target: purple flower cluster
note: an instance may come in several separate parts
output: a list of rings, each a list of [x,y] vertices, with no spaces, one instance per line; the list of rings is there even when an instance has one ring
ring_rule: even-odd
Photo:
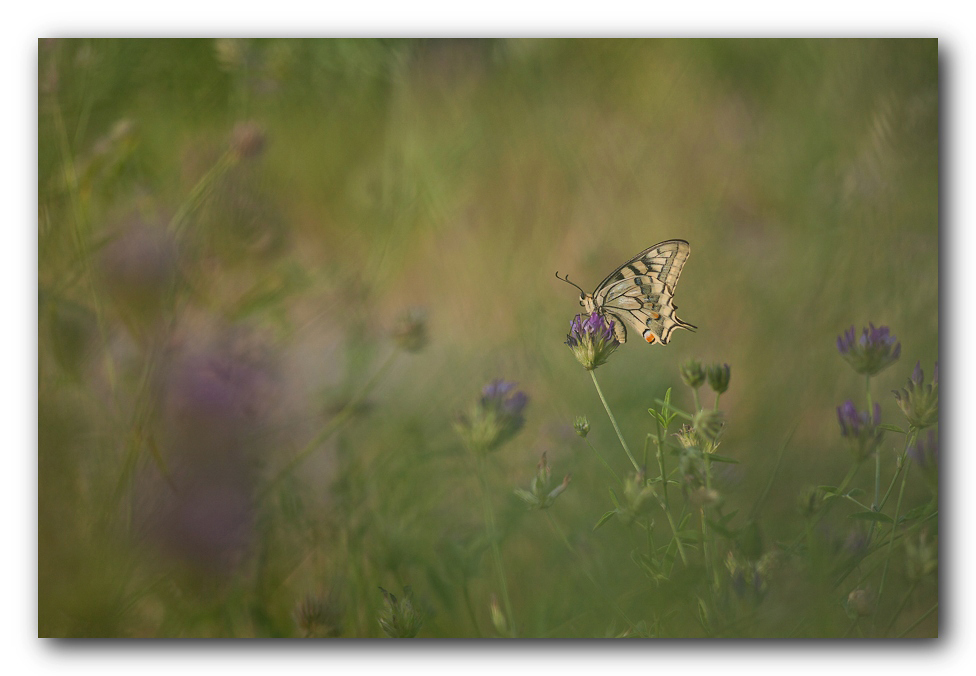
[[[850,445],[855,457],[859,460],[863,460],[873,453],[880,443],[884,432],[877,426],[881,424],[881,407],[875,403],[873,412],[859,412],[852,401],[849,399],[837,407],[837,419],[840,424],[840,432]]]
[[[514,382],[497,379],[484,386],[482,390],[481,406],[494,409],[519,427],[524,423],[523,412],[528,402],[528,397],[523,391],[517,390]]]
[[[592,370],[606,362],[609,357],[620,345],[613,332],[614,322],[605,320],[599,313],[593,313],[588,316],[578,315],[571,321],[570,332],[565,343],[569,346],[577,360],[588,370]]]
[[[515,435],[525,424],[524,412],[529,397],[523,392],[516,389],[516,383],[497,379],[483,387],[481,396],[469,412],[458,416],[455,426],[458,433],[470,448],[478,453],[486,453],[496,449]]]
[[[837,408],[837,413],[842,435],[849,443],[857,459],[862,460],[871,455],[880,443],[883,433],[879,427],[881,418],[880,407],[876,402],[872,412],[858,412],[852,401],[849,400]]]
[[[858,373],[871,376],[879,372],[896,361],[900,357],[901,345],[891,333],[887,326],[875,327],[873,323],[869,323],[869,328],[864,328],[859,338],[855,335],[855,330],[853,325],[841,336],[837,337],[837,347],[839,352]]]

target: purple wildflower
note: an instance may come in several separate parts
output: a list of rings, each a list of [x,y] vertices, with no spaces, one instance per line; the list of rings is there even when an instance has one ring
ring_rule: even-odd
[[[842,436],[847,439],[856,458],[861,461],[871,455],[880,443],[884,432],[879,428],[880,422],[880,404],[874,403],[873,413],[865,412],[858,412],[852,401],[848,401],[836,408]]]
[[[918,361],[905,388],[901,390],[892,390],[896,401],[908,420],[911,426],[919,430],[935,425],[938,421],[939,403],[938,370],[938,362],[936,362],[932,383],[924,385],[924,373]]]
[[[887,326],[876,327],[870,322],[869,327],[863,329],[859,338],[856,337],[855,330],[852,326],[837,338],[837,347],[839,352],[858,373],[871,376],[876,374],[896,361],[900,355],[901,345],[895,336],[891,334]]]
[[[571,322],[570,332],[565,342],[570,347],[578,361],[588,370],[593,370],[606,362],[609,357],[620,345],[613,332],[614,322],[605,320],[603,316],[594,312],[585,318],[581,315],[577,315]]]
[[[470,447],[481,454],[492,451],[514,436],[525,425],[524,410],[528,402],[528,396],[523,392],[516,389],[516,383],[499,379],[491,382],[482,389],[482,396],[468,414],[459,414],[456,424],[457,431]]]

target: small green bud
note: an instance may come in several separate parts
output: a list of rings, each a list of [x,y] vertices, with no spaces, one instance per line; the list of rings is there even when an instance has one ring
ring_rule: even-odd
[[[574,429],[579,436],[585,439],[589,433],[590,427],[587,418],[584,416],[577,416],[574,422]]]
[[[630,523],[638,516],[647,511],[647,501],[655,495],[654,489],[647,483],[645,473],[641,471],[628,477],[624,482],[623,490],[624,502],[618,509],[618,515],[624,523]]]
[[[868,589],[859,588],[850,592],[846,605],[847,613],[852,619],[856,617],[865,617],[871,615],[874,611],[876,599],[874,594]]]
[[[547,461],[547,456],[545,452],[537,466],[537,472],[531,483],[531,490],[527,491],[520,488],[515,488],[515,494],[521,499],[532,509],[545,509],[551,506],[555,500],[568,486],[571,480],[571,475],[567,474],[561,483],[555,487],[551,487],[551,470]]]
[[[938,549],[937,542],[929,540],[929,534],[927,529],[923,528],[916,538],[906,539],[905,546],[907,557],[907,573],[910,580],[918,581],[937,572],[938,568]]]
[[[494,594],[491,599],[490,608],[490,612],[492,623],[498,633],[503,636],[509,636],[508,624],[505,616],[498,603],[497,597]]]
[[[899,406],[912,426],[919,430],[938,424],[939,414],[939,395],[938,362],[936,362],[932,383],[924,384],[924,374],[918,361],[905,389],[892,391]]]
[[[412,591],[409,586],[404,586],[403,591],[403,597],[399,599],[393,594],[380,587],[386,604],[379,618],[379,623],[384,633],[391,638],[414,638],[419,632],[424,620],[423,613],[414,606]]]
[[[408,352],[415,353],[420,351],[426,346],[428,338],[427,331],[427,320],[425,310],[418,308],[412,308],[399,317],[392,330],[392,336],[397,345],[402,349]]]
[[[707,372],[707,376],[708,382],[712,390],[719,394],[724,393],[728,388],[730,380],[730,366],[727,364],[720,365],[716,364],[708,367]]]
[[[825,490],[816,487],[809,487],[799,494],[797,506],[800,514],[807,518],[815,515],[820,512],[823,507],[826,496]]]
[[[724,414],[720,411],[709,409],[702,409],[694,417],[692,426],[696,434],[705,441],[713,444],[717,441],[723,430],[725,425]]]
[[[706,381],[706,374],[701,362],[696,359],[690,359],[680,366],[680,371],[681,377],[685,384],[694,389],[698,388]]]
[[[341,610],[334,595],[323,596],[308,594],[299,603],[294,612],[295,621],[305,638],[320,637],[338,637],[341,633]]]

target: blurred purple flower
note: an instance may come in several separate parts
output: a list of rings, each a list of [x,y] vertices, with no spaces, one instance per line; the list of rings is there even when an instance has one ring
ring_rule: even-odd
[[[270,367],[259,358],[245,356],[242,349],[225,340],[214,346],[173,356],[161,367],[157,428],[153,436],[161,462],[152,466],[137,494],[137,511],[149,537],[164,552],[211,574],[228,574],[243,560],[255,535],[255,514],[254,495],[262,437],[255,433],[269,412],[274,381]]]
[[[469,413],[458,415],[455,426],[459,434],[472,449],[482,454],[494,450],[511,438],[521,429],[525,422],[524,410],[528,402],[528,396],[523,392],[516,389],[516,383],[497,379],[482,388],[482,395]]]
[[[849,400],[837,408],[837,413],[842,435],[848,442],[857,460],[862,460],[869,456],[879,445],[884,432],[879,428],[880,422],[880,406],[875,402],[872,414],[868,412],[858,412],[852,401]]]
[[[189,485],[183,482],[176,493],[166,494],[151,516],[151,532],[164,551],[206,572],[217,574],[230,572],[243,560],[254,536],[255,512],[251,492],[248,487],[237,482],[201,480]]]
[[[613,330],[614,322],[605,320],[599,313],[592,313],[584,319],[582,315],[576,315],[571,322],[570,332],[565,343],[569,346],[577,360],[588,370],[593,370],[606,362],[609,357],[620,345],[615,336]]]
[[[102,277],[112,298],[132,316],[141,317],[151,316],[162,308],[166,302],[177,276],[177,251],[175,243],[161,227],[152,227],[137,220],[104,248],[101,254],[100,263]]]
[[[871,376],[879,372],[896,361],[900,355],[901,345],[895,336],[891,334],[887,326],[876,327],[870,322],[869,327],[863,329],[860,337],[856,338],[854,325],[837,338],[837,347],[839,352],[858,373]]]

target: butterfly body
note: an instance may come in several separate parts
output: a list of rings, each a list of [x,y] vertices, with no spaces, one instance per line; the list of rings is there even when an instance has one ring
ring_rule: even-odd
[[[693,330],[698,327],[678,319],[673,297],[678,278],[690,254],[690,246],[687,241],[675,239],[661,242],[645,250],[619,267],[600,283],[591,295],[581,289],[580,304],[588,314],[598,313],[608,320],[613,320],[614,335],[620,344],[627,341],[626,325],[631,326],[647,343],[666,345],[673,331],[678,328]]]

